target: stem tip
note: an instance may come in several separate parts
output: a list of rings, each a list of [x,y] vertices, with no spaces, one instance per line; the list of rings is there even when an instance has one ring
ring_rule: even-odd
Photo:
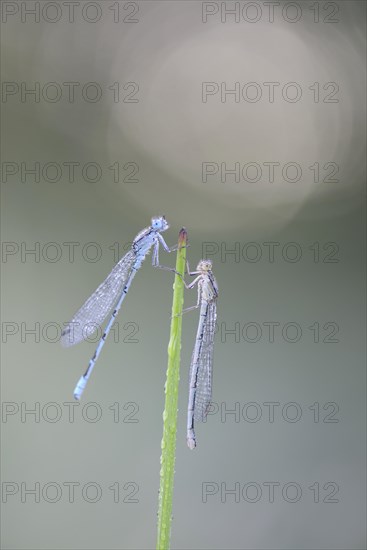
[[[187,233],[186,228],[183,227],[180,231],[178,241],[178,243],[180,247],[186,244],[187,240]]]

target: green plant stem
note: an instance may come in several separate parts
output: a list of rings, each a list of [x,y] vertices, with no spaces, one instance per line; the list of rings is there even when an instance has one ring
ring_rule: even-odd
[[[160,480],[158,522],[157,550],[168,550],[170,546],[170,539],[175,461],[177,418],[178,392],[181,344],[182,314],[184,295],[184,286],[182,278],[175,274],[170,337],[168,348],[168,363],[165,388],[165,407],[163,415],[163,435],[161,445],[161,459]],[[187,236],[186,229],[181,229],[179,236],[176,263],[176,271],[184,276],[186,260],[186,250]]]

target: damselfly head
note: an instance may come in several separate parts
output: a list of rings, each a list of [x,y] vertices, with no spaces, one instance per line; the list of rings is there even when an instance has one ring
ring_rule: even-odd
[[[202,259],[197,266],[197,271],[203,272],[207,272],[212,270],[212,261],[208,259]]]
[[[169,227],[169,225],[166,219],[165,220],[165,216],[162,216],[158,217],[152,218],[151,227],[155,230],[161,232],[162,232],[168,229]]]

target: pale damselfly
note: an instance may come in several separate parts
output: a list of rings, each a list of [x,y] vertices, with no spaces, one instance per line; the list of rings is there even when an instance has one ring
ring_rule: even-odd
[[[217,314],[218,285],[212,271],[212,261],[203,259],[198,263],[196,270],[191,273],[188,266],[188,275],[198,275],[190,285],[185,284],[186,288],[191,289],[197,284],[198,286],[198,297],[196,305],[185,309],[184,312],[200,307],[200,314],[194,349],[192,355],[189,378],[189,395],[187,421],[187,442],[188,446],[192,451],[196,446],[196,438],[194,428],[194,421],[204,421],[208,413],[210,405],[212,393],[212,380],[213,360],[214,338]]]
[[[159,265],[159,249],[160,243],[167,252],[175,250],[177,246],[169,248],[161,234],[170,227],[164,216],[152,218],[151,226],[144,229],[135,237],[130,250],[119,261],[105,280],[87,300],[62,332],[61,342],[65,346],[70,346],[85,340],[95,329],[99,327],[114,307],[112,314],[86,370],[76,385],[74,392],[74,398],[79,401],[117,315],[134,277],[151,248],[153,247],[152,262],[153,267],[166,268]],[[92,324],[92,332],[90,329]]]

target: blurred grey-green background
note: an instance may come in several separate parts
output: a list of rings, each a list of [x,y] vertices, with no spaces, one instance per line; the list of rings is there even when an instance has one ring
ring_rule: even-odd
[[[197,426],[198,448],[190,453],[185,440],[188,371],[198,318],[197,311],[184,317],[172,542],[175,549],[365,549],[365,346],[364,238],[366,5],[363,1],[276,3],[166,1],[104,2],[2,2],[2,402],[2,546],[7,549],[150,549],[155,547],[165,373],[172,292],[172,274],[151,268],[149,258],[138,273],[118,318],[119,331],[110,335],[81,404],[73,408],[72,391],[95,348],[93,341],[65,350],[58,343],[60,328],[104,278],[139,230],[148,225],[152,215],[165,214],[172,227],[163,235],[172,246],[182,225],[188,228],[192,266],[203,256],[212,258],[220,290],[214,365],[214,408],[206,423]],[[174,265],[174,257],[161,252],[161,263]],[[195,304],[196,294],[186,293],[186,306]]]

